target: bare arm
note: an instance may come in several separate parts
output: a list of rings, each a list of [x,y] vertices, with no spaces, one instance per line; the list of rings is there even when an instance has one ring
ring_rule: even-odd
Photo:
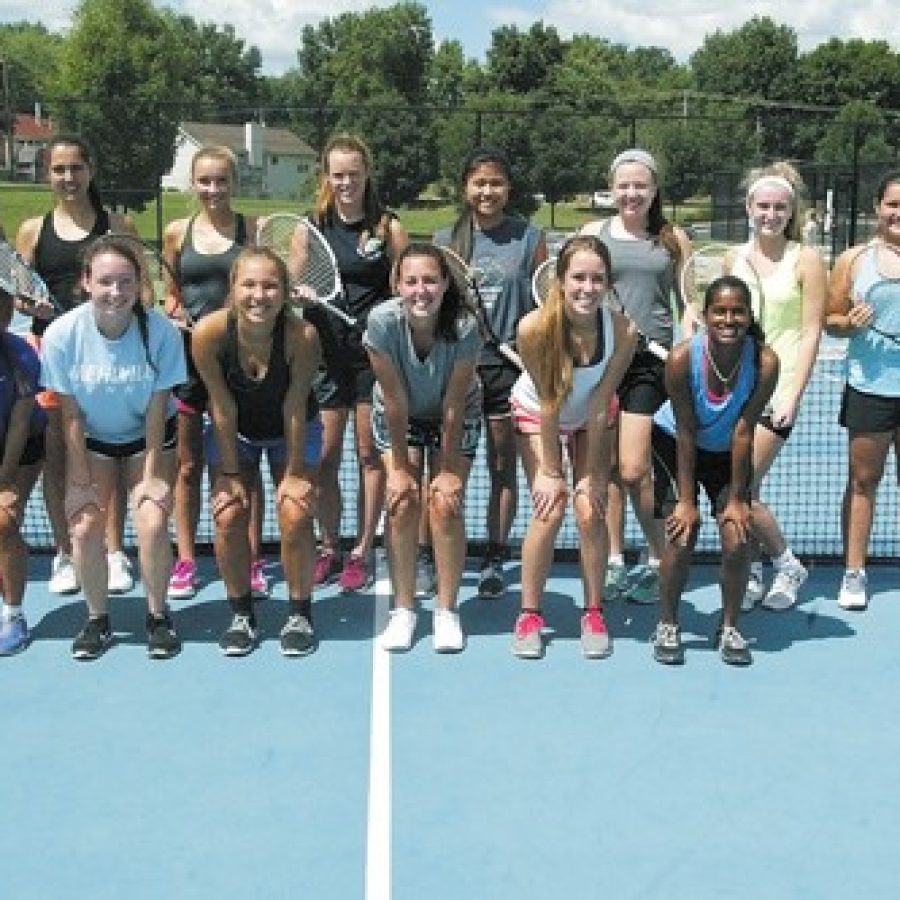
[[[830,335],[841,338],[850,337],[868,324],[872,316],[871,308],[865,304],[855,303],[852,294],[852,283],[863,247],[856,246],[848,249],[840,255],[833,268],[828,284],[826,315],[825,322],[827,331]]]
[[[286,476],[298,476],[308,480],[311,476],[304,458],[309,394],[320,359],[320,347],[316,330],[311,324],[289,317],[286,321],[290,371],[290,383],[283,402],[284,429],[288,456]]]
[[[211,414],[221,458],[223,473],[238,473],[240,468],[237,447],[237,406],[224,378],[219,361],[219,356],[224,346],[227,318],[227,311],[220,310],[202,318],[194,331],[191,348],[193,360],[209,394]]]
[[[459,476],[463,471],[463,459],[460,449],[463,433],[467,395],[475,377],[476,367],[476,358],[457,362],[452,370],[443,398],[441,449],[442,470],[451,472]]]

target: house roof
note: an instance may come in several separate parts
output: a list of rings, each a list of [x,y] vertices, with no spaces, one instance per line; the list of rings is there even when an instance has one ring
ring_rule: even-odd
[[[32,114],[18,113],[15,116],[14,133],[15,137],[22,140],[51,140],[55,132],[52,120],[46,118],[38,120]]]
[[[200,145],[224,145],[237,153],[245,150],[245,125],[186,122],[181,125],[181,130]],[[260,130],[263,136],[262,145],[266,152],[286,155],[307,156],[316,156],[315,152],[309,145],[287,129],[262,126]]]

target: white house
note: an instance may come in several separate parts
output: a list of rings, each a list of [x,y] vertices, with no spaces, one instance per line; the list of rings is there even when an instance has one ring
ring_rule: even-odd
[[[297,199],[300,184],[315,171],[316,153],[311,147],[289,130],[282,128],[273,128],[250,122],[243,125],[235,125],[185,122],[179,128],[176,140],[175,157],[172,168],[162,179],[163,188],[187,191],[191,188],[190,173],[191,161],[195,152],[203,146],[214,145],[226,146],[234,152],[238,161],[239,190],[243,194],[288,199]]]
[[[34,115],[15,112],[12,139],[7,135],[0,143],[0,167],[8,172],[11,170],[16,180],[36,182],[43,179],[45,174],[42,168],[43,162],[43,152],[54,136],[55,128],[52,119],[42,116],[40,104],[36,104]],[[8,152],[11,142],[13,166],[10,166]]]

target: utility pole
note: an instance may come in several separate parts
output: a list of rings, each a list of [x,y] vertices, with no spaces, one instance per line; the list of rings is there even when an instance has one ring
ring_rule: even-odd
[[[9,65],[6,59],[0,58],[0,74],[2,94],[2,104],[6,151],[6,163],[10,181],[14,179],[14,118],[11,111],[9,81]]]

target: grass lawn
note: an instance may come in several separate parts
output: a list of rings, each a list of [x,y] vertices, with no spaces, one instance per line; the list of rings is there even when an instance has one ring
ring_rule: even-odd
[[[13,238],[20,223],[28,217],[43,215],[52,205],[50,190],[44,186],[0,184],[0,223],[9,239]],[[436,207],[401,208],[396,212],[412,236],[428,240],[438,228],[451,224],[459,213],[454,204]],[[556,204],[551,226],[551,207],[545,203],[532,218],[541,227],[564,231],[574,231],[586,222],[610,214],[606,211],[593,210],[582,204],[568,202]],[[251,214],[263,214],[279,211],[292,211],[305,212],[310,205],[302,203],[293,204],[289,201],[252,198],[237,198],[234,205],[240,211]],[[192,214],[198,208],[191,194],[167,191],[163,195],[162,224]],[[141,213],[131,213],[143,238],[156,239],[157,213],[155,200]],[[677,219],[701,219],[709,209],[703,205],[679,207]]]

